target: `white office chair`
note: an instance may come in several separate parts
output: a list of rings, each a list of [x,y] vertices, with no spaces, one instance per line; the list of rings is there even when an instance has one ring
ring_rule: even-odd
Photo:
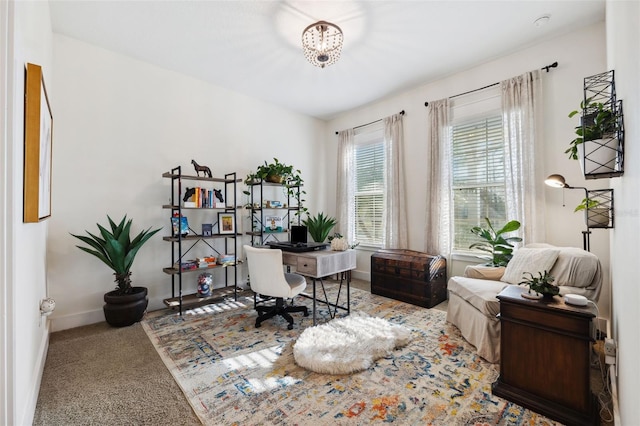
[[[289,322],[288,329],[293,329],[293,319],[289,312],[303,312],[304,316],[308,316],[308,310],[306,306],[295,306],[286,304],[285,299],[291,299],[306,289],[306,280],[302,275],[283,272],[282,251],[278,249],[260,248],[244,245],[249,271],[251,289],[254,293],[254,305],[259,314],[254,327],[259,328],[262,322],[277,315],[281,316]],[[275,305],[261,305],[256,302],[256,294],[276,298]]]

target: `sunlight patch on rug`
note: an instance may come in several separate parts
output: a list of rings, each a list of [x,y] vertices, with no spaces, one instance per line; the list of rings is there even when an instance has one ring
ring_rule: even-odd
[[[368,369],[375,361],[390,354],[393,349],[406,345],[410,339],[410,330],[405,327],[393,324],[381,318],[372,317],[364,313],[356,313],[344,318],[334,319],[327,323],[305,329],[297,340],[293,347],[294,359],[299,366],[318,373],[345,374]]]
[[[481,359],[453,325],[446,323],[446,312],[423,308],[351,289],[351,313],[361,312],[407,328],[410,332],[410,341],[404,346],[394,350],[362,371],[345,375],[316,373],[299,366],[294,359],[294,345],[304,331],[313,328],[312,318],[294,314],[294,330],[288,330],[285,319],[274,318],[264,322],[259,329],[254,328],[256,316],[251,298],[239,297],[239,303],[220,304],[181,316],[174,312],[161,311],[148,313],[141,324],[202,423],[206,425],[310,425],[326,424],[353,425],[393,423],[397,424],[472,425],[480,424],[530,426],[556,425],[553,421],[491,394],[491,385],[498,377],[498,367]],[[327,309],[318,311],[319,324],[331,322]],[[296,304],[312,305],[308,299],[297,299]]]

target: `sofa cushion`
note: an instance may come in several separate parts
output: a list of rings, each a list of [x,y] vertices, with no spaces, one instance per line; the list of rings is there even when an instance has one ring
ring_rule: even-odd
[[[499,312],[499,302],[496,296],[509,284],[499,281],[495,281],[455,276],[449,279],[447,287],[449,292],[454,293],[461,298],[466,301],[486,316],[494,319]]]
[[[528,248],[524,247],[515,251],[513,257],[507,265],[505,272],[501,279],[503,281],[512,284],[518,284],[523,280],[523,276],[526,271],[536,276],[545,271],[551,271],[558,257],[560,250],[556,248]]]
[[[482,279],[489,280],[499,281],[503,275],[506,267],[498,267],[482,265],[467,265],[464,272],[464,276],[470,278]]]

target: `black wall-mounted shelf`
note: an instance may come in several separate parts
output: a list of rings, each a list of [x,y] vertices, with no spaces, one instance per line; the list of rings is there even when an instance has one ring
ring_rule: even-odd
[[[622,100],[616,99],[614,70],[584,78],[584,98],[581,124],[583,128],[584,142],[578,146],[581,157],[583,173],[586,179],[611,178],[621,176],[624,172],[624,130]],[[594,124],[594,117],[603,110],[613,115],[611,129],[596,138],[589,138],[587,129]]]

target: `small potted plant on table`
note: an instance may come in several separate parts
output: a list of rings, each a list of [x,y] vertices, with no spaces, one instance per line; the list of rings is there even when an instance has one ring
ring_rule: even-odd
[[[539,299],[544,297],[549,298],[559,294],[559,287],[552,283],[556,279],[552,276],[545,269],[544,273],[538,272],[538,277],[529,272],[525,272],[523,278],[519,285],[524,285],[529,287],[529,289],[526,293],[522,293],[523,297],[531,299]],[[529,278],[525,277],[528,273]]]

